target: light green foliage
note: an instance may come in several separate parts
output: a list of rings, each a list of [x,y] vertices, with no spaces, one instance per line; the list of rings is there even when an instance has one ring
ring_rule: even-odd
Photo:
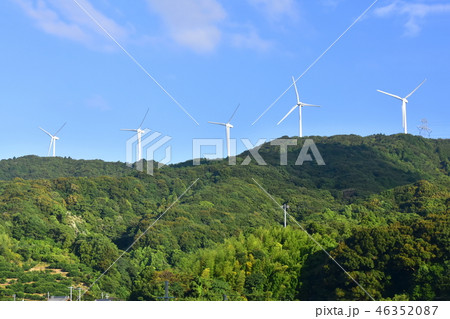
[[[253,177],[280,203],[289,202],[289,213],[377,299],[396,300],[448,300],[450,296],[450,238],[449,234],[450,144],[449,140],[434,140],[406,135],[358,137],[352,136],[313,137],[327,166],[306,162],[301,166],[294,165],[304,140],[298,139],[298,147],[289,147],[287,166],[279,166],[279,148],[264,144],[259,151],[269,165],[228,166],[226,161],[203,161],[199,167],[188,162],[156,169],[153,177],[120,164],[98,161],[76,161],[69,158],[41,158],[33,156],[0,161],[0,300],[10,300],[12,294],[29,299],[43,299],[42,294],[66,295],[68,285],[88,286],[154,222],[196,178],[200,178],[195,187],[134,245],[84,297],[89,300],[100,296],[102,290],[119,299],[156,300],[164,294],[164,281],[170,281],[170,294],[178,300],[222,300],[225,294],[229,300],[367,300],[365,293],[350,280],[301,229],[290,220],[286,229],[282,228],[283,212],[254,184]],[[28,271],[39,263],[49,265],[44,271]],[[238,164],[247,156],[246,152],[237,157]]]

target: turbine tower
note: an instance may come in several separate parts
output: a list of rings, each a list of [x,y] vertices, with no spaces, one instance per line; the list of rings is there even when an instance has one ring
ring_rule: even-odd
[[[56,136],[63,128],[66,124],[65,122],[56,133],[52,134],[54,135],[51,134],[47,131],[40,127],[39,128],[49,136],[50,136],[51,140],[50,145],[48,151],[48,155],[49,157],[53,146],[53,150],[52,155],[54,158],[56,155],[56,141],[60,138]]]
[[[317,107],[321,107],[317,105],[307,104],[300,101],[299,94],[297,89],[296,82],[294,77],[292,77],[293,82],[297,99],[297,103],[280,121],[276,124],[278,125],[282,123],[297,107],[299,110],[299,137],[303,137],[302,122],[302,109],[304,106]]]
[[[142,146],[141,142],[142,136],[145,132],[145,130],[141,129],[142,126],[148,114],[149,110],[149,108],[148,108],[143,119],[140,124],[139,128],[135,129],[121,129],[121,131],[130,131],[135,132],[137,133],[138,147],[136,162],[139,162],[142,158]]]
[[[389,93],[380,90],[376,90],[379,92],[390,96],[398,99],[402,101],[402,125],[404,129],[404,134],[407,134],[407,103],[409,102],[408,99],[410,97],[424,84],[427,79],[424,80],[424,81],[409,94],[406,97],[402,98],[399,96]]]
[[[226,134],[227,152],[227,156],[228,158],[231,157],[230,134],[230,129],[233,128],[233,125],[231,124],[230,123],[237,111],[240,106],[240,103],[236,108],[232,115],[228,121],[227,123],[209,122],[208,123],[212,124],[225,126],[226,130]]]

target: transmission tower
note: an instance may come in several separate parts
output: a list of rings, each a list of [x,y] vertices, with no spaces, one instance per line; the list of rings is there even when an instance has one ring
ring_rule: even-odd
[[[428,137],[430,137],[432,131],[429,127],[428,124],[428,120],[426,119],[422,119],[421,121],[421,125],[418,126],[419,131],[419,135],[421,135],[425,132],[426,132]]]

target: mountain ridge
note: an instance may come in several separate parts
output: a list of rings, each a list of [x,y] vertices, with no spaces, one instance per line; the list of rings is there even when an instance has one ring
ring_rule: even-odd
[[[235,300],[367,300],[348,278],[333,269],[325,254],[290,220],[287,229],[282,229],[283,213],[277,205],[288,202],[290,215],[365,285],[377,299],[429,300],[450,298],[449,288],[443,279],[450,270],[448,231],[450,178],[448,169],[450,144],[448,140],[430,140],[419,137],[401,135],[360,137],[353,136],[312,137],[327,165],[319,166],[314,160],[299,166],[294,164],[305,139],[297,139],[297,146],[288,148],[288,164],[279,166],[280,149],[267,143],[261,146],[260,153],[269,165],[259,166],[254,160],[247,165],[240,165],[251,152],[245,152],[236,157],[237,166],[228,166],[228,160],[202,160],[203,164],[195,166],[187,162],[156,169],[153,176],[118,163],[75,161],[70,159],[29,157],[18,159],[14,170],[34,179],[14,178],[0,181],[0,300],[8,300],[13,292],[28,299],[39,299],[44,290],[61,295],[69,285],[87,287],[124,251],[136,240],[140,239],[129,251],[84,297],[91,300],[104,291],[117,298],[131,300],[154,300],[163,293],[165,279],[170,281],[173,294],[181,300],[220,300],[225,293]],[[51,274],[26,271],[43,262],[68,274],[64,278]],[[0,176],[13,176],[12,161],[0,162]],[[363,241],[367,238],[387,238],[386,246],[382,241],[370,243]],[[399,273],[408,273],[407,285],[400,284]],[[188,186],[198,179],[192,189],[179,199]],[[357,257],[359,247],[365,247],[363,257]],[[147,232],[156,219],[167,210],[165,215]],[[431,288],[422,288],[428,280]],[[46,173],[55,178],[42,178]],[[273,197],[277,204],[270,199],[265,191]],[[79,169],[88,176],[81,176]]]

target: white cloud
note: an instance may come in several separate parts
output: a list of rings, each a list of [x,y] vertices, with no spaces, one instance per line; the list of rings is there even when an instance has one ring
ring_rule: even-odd
[[[375,10],[375,15],[379,17],[387,17],[395,15],[403,15],[407,17],[407,21],[405,23],[405,34],[409,36],[414,36],[418,34],[422,30],[422,26],[426,17],[430,15],[437,14],[450,13],[450,4],[427,3],[419,2],[413,3],[400,0],[393,3]]]
[[[235,34],[231,36],[231,41],[232,45],[238,48],[253,49],[259,51],[266,51],[272,47],[273,43],[270,41],[262,39],[255,30],[251,30],[251,31],[247,33],[243,33]]]
[[[276,22],[286,17],[288,18],[297,19],[297,10],[296,5],[294,0],[247,0],[250,4],[259,9],[273,22]]]
[[[170,37],[177,43],[198,52],[211,52],[220,44],[223,33],[219,26],[222,21],[224,21],[227,15],[222,6],[215,0],[147,0],[152,10],[160,15],[168,29]]]
[[[19,5],[28,16],[34,20],[38,28],[49,34],[81,43],[92,48],[103,49],[111,49],[113,46],[102,30],[78,7],[74,1],[48,0],[12,0]],[[129,30],[121,26],[97,10],[90,4],[88,0],[77,0],[106,30],[119,40],[123,40],[129,37]]]
[[[164,25],[164,34],[146,38],[151,42],[160,41],[163,37],[168,36],[177,44],[199,53],[213,52],[223,43],[239,48],[266,50],[271,47],[271,42],[261,38],[255,28],[228,21],[227,13],[218,0],[146,0],[151,11],[160,17]],[[72,0],[11,0],[19,5],[22,9],[35,23],[38,28],[49,34],[74,41],[95,49],[106,50],[118,49],[115,45],[78,5]],[[122,26],[93,6],[90,0],[77,0],[103,27],[120,42],[132,41],[133,28]],[[293,0],[248,0],[273,13],[273,18],[288,14]]]

